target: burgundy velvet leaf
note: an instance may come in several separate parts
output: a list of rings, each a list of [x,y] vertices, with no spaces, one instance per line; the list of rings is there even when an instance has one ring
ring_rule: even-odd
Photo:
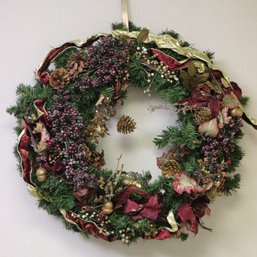
[[[219,81],[222,80],[220,79],[224,77],[222,72],[218,70],[212,70],[211,72],[215,79]]]
[[[201,218],[206,215],[208,215],[209,216],[211,212],[210,207],[209,209],[208,205],[210,202],[210,200],[205,196],[200,196],[194,200],[193,201],[191,204],[191,205],[194,210],[195,215],[199,218]]]
[[[147,199],[149,199],[151,197],[148,193],[141,189],[136,187],[130,186],[129,186],[124,189],[124,190],[119,193],[116,199],[115,209],[121,208],[122,206],[126,204],[131,194],[131,193],[135,193]]]
[[[139,213],[141,216],[151,220],[156,220],[158,217],[160,209],[160,206],[158,202],[158,195],[156,194],[152,196],[145,205],[144,209]]]
[[[211,111],[213,119],[214,118],[218,116],[216,115],[218,115],[220,111],[221,105],[219,100],[214,98],[211,98],[209,101],[209,107]]]
[[[181,220],[189,231],[194,232],[192,233],[197,234],[198,230],[198,221],[194,213],[190,207],[191,206],[187,203],[183,203],[179,206],[178,211],[178,216],[179,216]]]
[[[161,228],[159,233],[158,234],[155,238],[157,240],[163,240],[171,237],[172,235],[167,229],[163,228]]]
[[[238,99],[242,96],[242,91],[240,87],[239,87],[237,83],[233,82],[230,82],[231,85],[233,89],[234,94],[235,94]]]
[[[129,199],[128,198],[127,202],[124,212],[126,213],[130,213],[137,212],[142,209],[142,206],[141,206],[135,202]]]

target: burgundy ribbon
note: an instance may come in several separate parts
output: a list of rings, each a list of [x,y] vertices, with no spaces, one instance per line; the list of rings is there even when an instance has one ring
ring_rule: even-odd
[[[32,163],[29,157],[29,148],[31,140],[30,141],[30,136],[28,136],[26,127],[24,128],[20,135],[18,143],[18,152],[20,156],[21,160],[22,174],[23,179],[25,182],[34,186],[30,178],[32,170]]]
[[[116,239],[114,236],[110,235],[109,236],[104,234],[94,223],[88,222],[79,218],[78,216],[74,216],[71,212],[67,211],[65,216],[66,220],[76,224],[80,229],[81,230],[91,234],[97,237],[99,237],[105,240],[106,241],[115,241]]]
[[[65,43],[59,47],[52,49],[48,54],[43,62],[40,66],[37,71],[37,76],[41,83],[44,84],[48,84],[49,82],[49,74],[47,71],[48,68],[51,62],[59,55],[68,48],[81,48],[90,46],[92,43],[96,41],[99,37],[92,37],[84,43],[80,45],[75,43],[76,42],[69,42]]]

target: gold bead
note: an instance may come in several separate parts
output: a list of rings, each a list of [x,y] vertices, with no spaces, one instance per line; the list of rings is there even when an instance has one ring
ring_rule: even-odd
[[[36,171],[36,175],[39,182],[44,182],[46,180],[47,174],[47,170],[45,168],[41,167],[39,167]]]
[[[231,111],[231,115],[234,117],[242,117],[243,113],[243,110],[239,107],[237,107],[232,110]]]
[[[111,214],[113,211],[113,203],[111,202],[106,202],[102,208],[103,213],[107,215]]]

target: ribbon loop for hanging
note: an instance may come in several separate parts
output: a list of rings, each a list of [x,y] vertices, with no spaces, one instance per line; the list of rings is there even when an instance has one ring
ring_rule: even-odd
[[[129,32],[129,25],[128,10],[128,4],[127,0],[121,0],[122,17],[122,20],[124,25]]]

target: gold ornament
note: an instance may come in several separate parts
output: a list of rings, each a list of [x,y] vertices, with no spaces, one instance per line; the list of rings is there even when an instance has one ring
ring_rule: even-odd
[[[103,213],[107,215],[110,215],[113,211],[113,203],[111,202],[106,202],[102,208]]]
[[[69,74],[67,70],[63,68],[56,68],[51,74],[49,80],[50,86],[55,89],[63,88],[68,81],[69,79]]]
[[[127,186],[135,186],[133,187],[141,188],[141,183],[139,181],[128,178],[126,178],[123,180],[123,184]]]
[[[231,110],[231,115],[234,117],[242,117],[243,113],[243,110],[239,107],[237,107]]]
[[[39,182],[44,182],[46,180],[47,176],[47,170],[45,168],[41,167],[39,167],[36,171],[36,175]]]
[[[120,133],[126,134],[130,133],[134,131],[136,127],[136,123],[133,118],[132,118],[129,116],[122,115],[117,124],[117,131]]]
[[[200,125],[210,120],[211,120],[212,116],[211,115],[211,111],[208,107],[204,107],[200,109],[195,112],[194,116],[194,120],[198,126],[199,125]]]

